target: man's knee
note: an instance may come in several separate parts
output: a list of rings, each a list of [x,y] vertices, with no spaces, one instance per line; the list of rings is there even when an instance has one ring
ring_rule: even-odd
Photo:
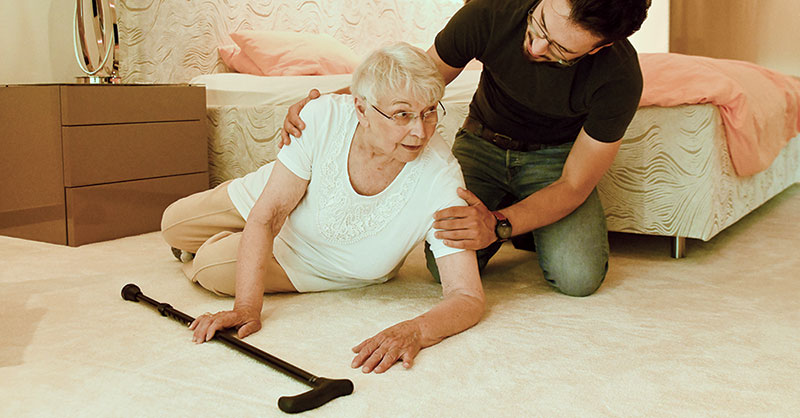
[[[561,292],[569,296],[581,297],[588,296],[596,292],[599,288],[604,280],[608,269],[608,259],[600,261],[576,263],[561,263],[557,266],[551,267],[544,271],[544,276],[547,281]]]

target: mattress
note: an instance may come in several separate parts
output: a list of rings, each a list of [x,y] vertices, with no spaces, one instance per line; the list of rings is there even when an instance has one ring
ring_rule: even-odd
[[[334,91],[349,85],[351,75],[267,77],[233,73],[221,73],[197,76],[190,83],[206,86],[209,147],[209,171],[211,187],[227,180],[242,176],[275,159],[277,154],[281,127],[289,107],[307,95],[310,89],[317,88],[323,93]],[[446,114],[437,128],[442,137],[451,144],[458,129],[467,115],[468,107],[480,77],[480,70],[466,70],[448,85],[442,101],[446,109]]]

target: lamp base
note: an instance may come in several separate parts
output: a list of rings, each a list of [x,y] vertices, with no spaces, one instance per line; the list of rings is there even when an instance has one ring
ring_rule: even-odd
[[[76,84],[121,84],[121,78],[117,76],[114,75],[110,76],[82,76],[76,77]]]

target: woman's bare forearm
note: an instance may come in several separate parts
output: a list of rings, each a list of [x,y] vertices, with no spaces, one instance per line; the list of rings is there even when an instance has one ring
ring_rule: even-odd
[[[420,330],[422,347],[428,347],[436,344],[448,337],[459,333],[477,324],[483,315],[485,308],[483,297],[464,293],[456,293],[450,295],[436,305],[429,311],[410,321],[417,323]]]
[[[249,214],[238,249],[236,276],[236,292],[234,309],[255,309],[260,313],[263,302],[266,276],[270,270],[267,266],[273,255],[273,240],[281,229],[288,216],[295,208],[305,192],[308,182],[296,176],[283,165],[280,161],[276,161],[264,190]]]
[[[482,318],[485,308],[485,299],[478,271],[475,253],[471,251],[463,251],[436,259],[437,265],[440,272],[444,298],[429,311],[412,320],[418,324],[421,334],[423,348],[435,344],[447,337],[461,332],[475,325]]]
[[[266,264],[272,255],[272,246],[274,235],[269,226],[258,222],[247,222],[240,243],[238,252],[236,274],[236,292],[234,306],[234,310],[243,309],[256,311],[260,313],[263,302],[264,285],[267,272]]]

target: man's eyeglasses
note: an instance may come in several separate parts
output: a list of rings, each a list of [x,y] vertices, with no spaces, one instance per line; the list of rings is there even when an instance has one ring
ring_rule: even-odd
[[[379,109],[374,105],[370,104],[371,107],[384,117],[393,121],[399,126],[407,126],[413,122],[418,118],[420,118],[424,124],[431,125],[437,124],[439,119],[438,111],[437,107],[422,112],[418,114],[413,112],[399,112],[395,113],[390,116]],[[438,105],[442,110],[442,116],[446,116],[446,110],[442,103],[438,101]]]
[[[575,64],[587,54],[585,54],[573,59],[569,59],[565,58],[565,54],[567,53],[562,46],[550,39],[545,30],[544,17],[542,13],[542,23],[541,23],[535,19],[534,14],[536,7],[532,7],[528,13],[528,28],[534,37],[545,40],[548,44],[548,51],[556,58],[555,62],[562,66],[568,67]]]

